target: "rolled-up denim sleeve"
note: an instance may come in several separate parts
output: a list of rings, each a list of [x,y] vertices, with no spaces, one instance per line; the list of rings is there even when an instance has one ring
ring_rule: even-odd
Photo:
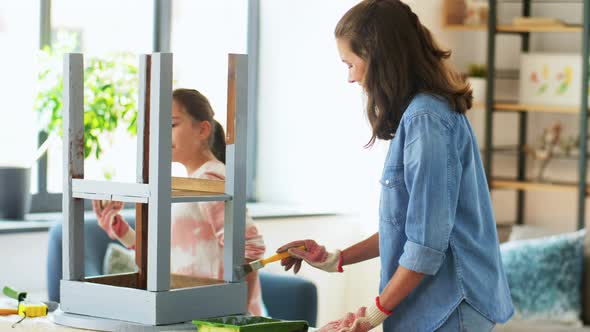
[[[416,116],[408,121],[406,127],[406,143],[404,147],[404,179],[409,195],[409,202],[407,212],[405,229],[407,238],[399,264],[410,270],[429,275],[435,275],[445,259],[445,253],[449,245],[449,238],[453,223],[450,191],[453,163],[459,161],[451,160],[451,141],[449,129],[438,116],[430,114],[422,114]]]

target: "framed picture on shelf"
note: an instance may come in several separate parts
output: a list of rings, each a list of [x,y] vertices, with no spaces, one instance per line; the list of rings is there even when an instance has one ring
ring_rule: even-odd
[[[581,95],[581,81],[582,59],[580,55],[574,54],[528,53],[530,54],[521,54],[519,99],[520,103],[525,104],[543,105],[576,106],[580,105]]]

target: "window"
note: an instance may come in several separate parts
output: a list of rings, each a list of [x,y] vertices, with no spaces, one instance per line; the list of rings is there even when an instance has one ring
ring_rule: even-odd
[[[0,165],[30,165],[35,150],[36,138],[35,114],[32,110],[36,74],[35,70],[36,52],[39,40],[38,36],[39,26],[38,20],[39,12],[39,3],[34,1],[5,0],[0,2],[0,45],[3,45],[0,66],[0,96],[2,103],[0,110],[0,147]],[[9,142],[19,142],[13,145]]]
[[[251,78],[256,77],[257,69],[253,64],[256,56],[255,52],[249,52],[252,48],[256,49],[257,42],[256,29],[251,29],[256,23],[257,17],[249,16],[249,11],[258,12],[258,1],[236,0],[204,1],[184,0],[174,0],[172,4],[171,37],[171,50],[174,54],[174,88],[190,88],[198,90],[208,98],[215,113],[215,117],[226,129],[227,95],[227,79],[228,53],[249,53],[249,77],[250,81],[249,108],[250,114],[248,146],[248,200],[254,200],[254,192],[253,188],[255,169],[255,124],[254,117],[256,81]]]
[[[34,108],[33,100],[37,74],[34,66],[39,45],[39,31],[42,39],[55,44],[63,34],[74,35],[78,45],[77,52],[84,52],[86,64],[90,57],[102,57],[112,52],[130,52],[135,56],[157,50],[174,52],[174,87],[187,87],[199,89],[207,96],[216,112],[216,117],[223,126],[226,121],[227,53],[246,53],[248,46],[249,10],[258,10],[258,0],[193,1],[189,0],[163,1],[128,0],[124,1],[106,0],[99,2],[81,2],[77,0],[42,0],[34,5],[14,0],[8,2],[8,7],[20,7],[18,15],[13,8],[10,13],[4,13],[5,2],[0,3],[0,42],[6,25],[6,16],[20,22],[19,37],[24,36],[24,31],[30,34],[35,43],[21,52],[30,56],[30,82],[19,86],[30,86],[21,109],[29,110]],[[99,160],[90,156],[85,161],[85,178],[104,179],[107,175],[115,181],[135,181],[136,139],[122,129],[111,135],[110,140],[116,143],[116,148],[107,145]],[[61,209],[62,156],[61,143],[51,145],[46,158],[33,168],[33,193],[32,212],[57,211]],[[27,132],[18,130],[26,139],[21,140],[33,151],[38,143],[37,134],[41,129],[38,125]],[[255,148],[254,138],[250,138],[249,152],[249,186],[251,186],[255,162],[254,154]],[[20,97],[13,93],[11,107],[0,109],[0,115],[6,115]],[[20,145],[9,154],[12,159],[18,159],[23,150]],[[22,118],[24,122],[34,123],[37,118],[36,112],[28,112],[29,120]],[[254,84],[251,88],[250,100],[254,100],[256,88]],[[250,77],[256,76],[256,67],[250,67]],[[2,134],[10,138],[9,131],[1,130]],[[23,15],[30,15],[29,21],[24,20]],[[181,168],[173,166],[173,171],[178,172]],[[13,56],[23,62],[15,51]],[[8,85],[0,77],[0,84]],[[11,127],[12,132],[16,132],[17,128]],[[253,129],[255,121],[250,121]]]
[[[215,112],[216,118],[225,128],[227,104],[227,53],[246,53],[247,45],[248,1],[242,0],[204,1],[182,0],[173,0],[172,21],[171,50],[174,54],[174,87],[193,88],[198,90],[208,98]]]
[[[53,0],[51,10],[52,44],[56,44],[58,38],[68,33],[76,36],[79,51],[85,54],[85,65],[91,57],[105,58],[114,53],[126,52],[133,55],[132,64],[138,65],[138,54],[151,52],[152,46],[153,16],[153,7],[143,0],[130,0],[126,1],[108,0],[97,2],[82,2],[75,0]],[[85,161],[85,178],[101,180],[106,178],[111,180],[131,182],[135,181],[136,163],[136,138],[131,136],[126,130],[125,126],[120,125],[112,135],[103,135],[105,144],[103,152],[98,161],[92,154]],[[50,149],[48,155],[48,192],[62,192],[62,155],[61,146],[57,145]]]

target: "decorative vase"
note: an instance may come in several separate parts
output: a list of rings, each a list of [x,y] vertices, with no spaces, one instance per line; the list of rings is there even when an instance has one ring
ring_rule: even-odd
[[[485,104],[486,96],[486,79],[477,77],[469,77],[469,82],[472,89],[473,99],[474,106],[475,105],[483,105]]]
[[[29,212],[31,196],[30,191],[31,169],[26,167],[20,167],[0,166],[0,219],[19,220],[24,220],[25,214]]]

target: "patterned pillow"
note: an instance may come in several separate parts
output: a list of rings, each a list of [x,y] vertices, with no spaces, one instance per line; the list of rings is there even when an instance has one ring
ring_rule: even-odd
[[[501,245],[502,258],[509,284],[515,309],[514,319],[558,322],[576,325],[580,325],[583,263],[583,246],[585,229],[577,232],[558,235],[541,238],[508,242]]]
[[[135,261],[135,251],[124,247],[116,243],[110,243],[107,248],[103,262],[103,274],[107,275],[110,274],[115,274],[131,272],[135,272],[138,270]]]

